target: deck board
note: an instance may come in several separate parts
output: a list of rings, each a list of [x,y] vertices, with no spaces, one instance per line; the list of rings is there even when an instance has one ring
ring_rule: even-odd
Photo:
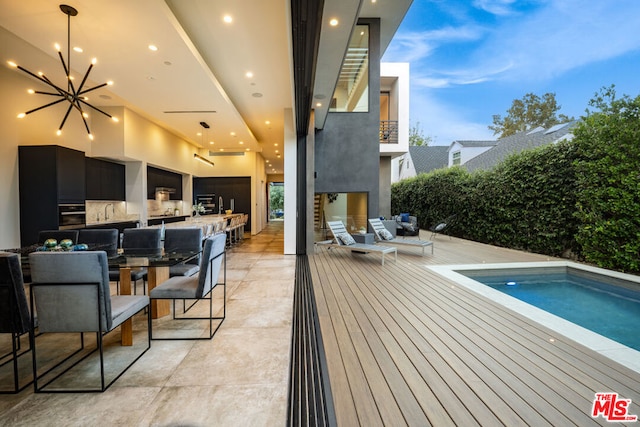
[[[435,243],[435,254],[424,256],[403,251],[398,252],[398,262],[381,265],[377,257],[343,251],[320,250],[310,257],[311,271],[338,425],[417,425],[421,426],[522,425],[608,425],[603,418],[591,419],[590,412],[595,392],[612,391],[632,400],[632,410],[640,401],[640,375],[633,371],[514,312],[446,279],[427,269],[426,265],[537,261],[545,261],[548,257],[439,236]]]

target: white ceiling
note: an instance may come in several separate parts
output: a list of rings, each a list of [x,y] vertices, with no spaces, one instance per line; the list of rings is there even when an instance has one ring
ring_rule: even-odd
[[[91,94],[90,102],[97,106],[124,105],[193,144],[211,150],[240,151],[248,149],[261,152],[274,166],[268,173],[283,173],[283,158],[284,117],[286,109],[293,109],[293,87],[291,51],[290,0],[238,1],[234,0],[72,0],[59,2],[48,0],[0,0],[0,26],[33,46],[25,49],[24,42],[2,45],[2,61],[12,60],[32,71],[42,71],[58,85],[65,81],[62,66],[41,70],[42,64],[52,64],[50,57],[58,58],[54,43],[60,43],[66,61],[67,53],[67,16],[60,11],[59,4],[66,3],[78,10],[78,15],[71,18],[71,47],[80,46],[84,53],[71,52],[71,67],[81,78],[93,57],[99,60],[89,78],[94,84],[112,80],[114,85]],[[385,49],[412,0],[325,0],[325,6],[314,92],[316,100],[330,99],[353,26],[358,17],[382,17],[382,45]],[[327,102],[316,110],[316,123],[322,128],[326,116]],[[329,27],[328,20],[335,17],[341,22],[337,27]],[[234,19],[229,25],[222,20],[226,14]],[[202,120],[211,127],[207,131],[199,125]],[[155,53],[148,49],[150,43],[159,47]],[[47,100],[34,100],[34,108]]]

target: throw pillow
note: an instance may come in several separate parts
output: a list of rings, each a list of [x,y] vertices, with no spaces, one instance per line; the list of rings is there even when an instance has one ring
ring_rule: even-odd
[[[352,245],[356,243],[352,236],[349,233],[345,232],[337,235],[336,238],[344,245]]]
[[[380,237],[384,240],[393,240],[393,235],[386,229],[381,229],[378,233]]]
[[[402,213],[400,214],[401,220],[401,222],[410,222],[410,214],[408,213]]]

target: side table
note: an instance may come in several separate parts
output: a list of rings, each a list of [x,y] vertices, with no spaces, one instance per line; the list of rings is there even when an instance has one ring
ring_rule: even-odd
[[[372,233],[356,233],[352,234],[352,236],[357,243],[366,244],[373,244],[375,243],[374,238],[374,234]]]

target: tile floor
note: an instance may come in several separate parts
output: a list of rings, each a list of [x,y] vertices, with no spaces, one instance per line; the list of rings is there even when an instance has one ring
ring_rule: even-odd
[[[295,256],[283,256],[283,222],[271,222],[263,232],[245,239],[242,243],[228,251],[227,278],[227,319],[211,341],[153,341],[150,350],[104,393],[33,394],[31,387],[16,395],[0,395],[0,426],[116,426],[269,426],[286,424],[289,359],[295,264]]]

